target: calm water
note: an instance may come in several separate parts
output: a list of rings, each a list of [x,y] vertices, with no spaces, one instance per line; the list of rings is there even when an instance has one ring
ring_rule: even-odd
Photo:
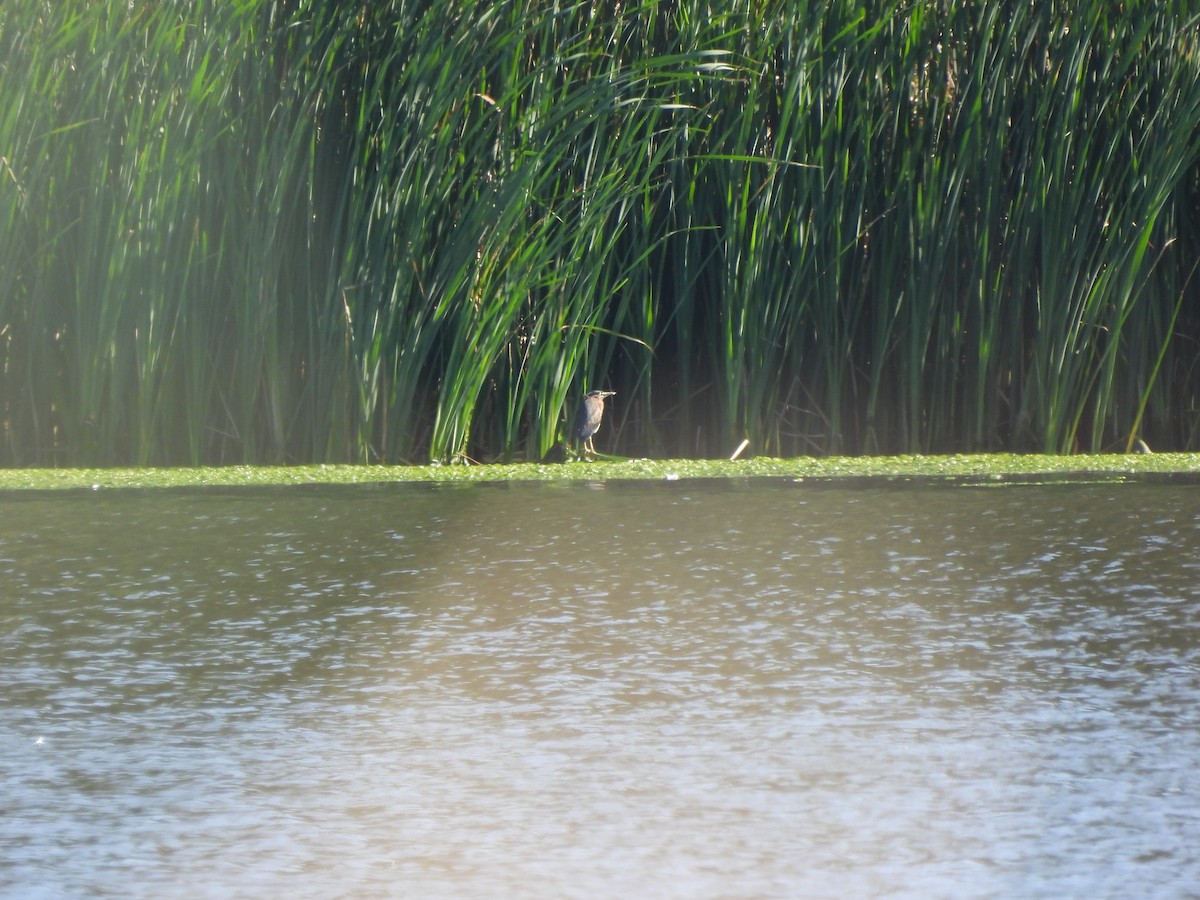
[[[557,486],[381,487],[0,496],[0,894],[28,897],[88,896],[943,897],[1176,897],[1200,894],[1200,487],[1182,485],[834,488],[784,483],[674,483]]]

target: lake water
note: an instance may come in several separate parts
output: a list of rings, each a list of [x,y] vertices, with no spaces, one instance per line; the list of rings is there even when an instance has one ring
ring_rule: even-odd
[[[757,481],[356,487],[0,495],[0,895],[27,897],[848,897],[1175,897],[1200,895],[1200,490],[1188,484],[852,487]]]

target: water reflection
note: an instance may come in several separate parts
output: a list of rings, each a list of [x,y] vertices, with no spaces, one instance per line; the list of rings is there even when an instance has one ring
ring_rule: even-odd
[[[737,896],[1183,894],[1200,881],[1200,793],[1188,775],[1199,761],[1200,491],[1163,485],[834,489],[784,483],[677,484],[410,486],[5,497],[1,524],[0,769],[8,795],[0,827],[0,889],[24,895],[177,894],[536,896]]]

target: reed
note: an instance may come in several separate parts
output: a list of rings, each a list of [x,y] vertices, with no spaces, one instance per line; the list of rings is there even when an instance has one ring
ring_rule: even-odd
[[[1108,4],[731,0],[724,4],[498,4],[245,0],[216,4],[131,4],[122,0],[7,0],[0,8],[0,459],[2,465],[200,464],[246,462],[405,462],[542,458],[552,453],[584,389],[616,389],[600,443],[625,455],[726,455],[746,437],[757,454],[1126,449],[1141,435],[1158,449],[1194,449],[1200,439],[1196,259],[1200,258],[1200,52],[1196,14],[1187,2]]]

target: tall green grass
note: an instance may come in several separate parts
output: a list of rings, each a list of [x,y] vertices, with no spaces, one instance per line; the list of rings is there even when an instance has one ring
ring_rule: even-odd
[[[722,455],[747,436],[758,453],[1125,449],[1140,435],[1158,448],[1195,448],[1200,440],[1198,260],[1200,256],[1200,62],[1196,14],[1188,3],[778,2],[583,4],[236,0],[228,3],[146,4],[112,0],[5,0],[0,22],[0,465],[540,459],[553,451],[583,390],[615,389],[599,445],[626,455]]]

